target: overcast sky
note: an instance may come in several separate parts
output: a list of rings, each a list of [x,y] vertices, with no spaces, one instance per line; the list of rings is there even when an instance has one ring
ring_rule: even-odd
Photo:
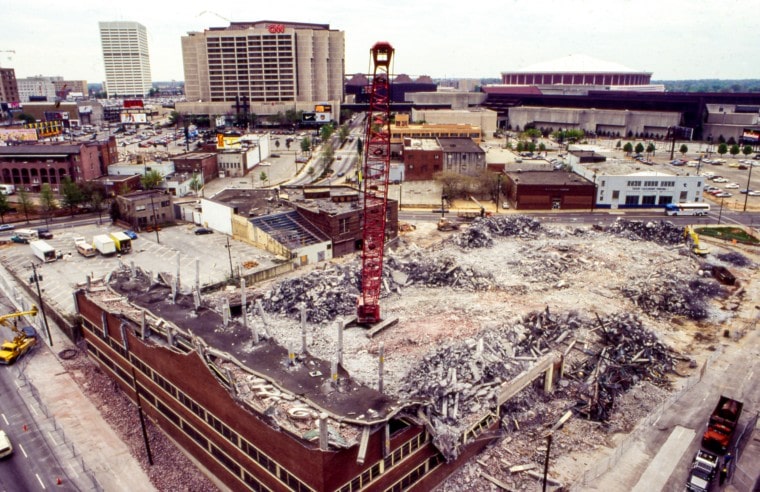
[[[180,38],[188,32],[229,25],[229,21],[256,21],[260,20],[320,23],[345,32],[346,74],[369,72],[369,49],[377,40],[389,41],[396,49],[393,73],[458,78],[498,78],[500,73],[578,53],[651,73],[656,80],[720,78],[733,79],[760,78],[760,29],[757,0],[516,0],[471,2],[456,0],[349,0],[324,0],[236,1],[218,2],[187,0],[181,2],[134,0],[111,2],[45,0],[27,1],[1,0],[4,21],[0,37],[0,66],[15,68],[17,78],[41,74],[102,83],[104,76],[98,21],[136,21],[147,27],[153,81],[184,80]]]

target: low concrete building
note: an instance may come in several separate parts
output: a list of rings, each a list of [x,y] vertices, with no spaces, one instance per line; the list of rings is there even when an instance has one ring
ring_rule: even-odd
[[[115,197],[119,213],[117,220],[128,224],[138,232],[150,228],[174,222],[172,195],[165,190],[153,190],[136,191]]]
[[[529,127],[551,131],[575,129],[582,130],[589,134],[616,137],[666,138],[669,128],[680,124],[681,116],[680,112],[629,110],[618,110],[548,107],[522,106],[509,108],[508,113],[509,125],[512,130],[519,131]]]
[[[616,209],[621,208],[664,208],[668,203],[691,202],[703,202],[703,187],[706,180],[690,170],[668,173],[655,170],[649,166],[635,161],[623,161],[611,159],[604,162],[585,163],[569,161],[573,172],[594,183],[596,190],[595,207]]]
[[[403,151],[404,171],[404,181],[420,181],[433,179],[434,174],[443,170],[443,150],[436,139],[430,138],[405,138]]]
[[[485,151],[471,139],[467,138],[438,138],[438,142],[441,147],[443,155],[443,170],[464,175],[475,176],[485,171],[486,166]]]

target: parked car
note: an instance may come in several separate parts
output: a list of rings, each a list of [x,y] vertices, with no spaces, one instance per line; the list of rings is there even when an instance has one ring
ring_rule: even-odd
[[[53,239],[54,236],[52,232],[51,232],[47,229],[41,228],[43,229],[37,229],[39,239]]]
[[[724,191],[721,191],[714,194],[714,196],[718,198],[727,198],[732,196],[732,194]]]
[[[760,191],[749,191],[747,194],[750,196],[760,196]]]
[[[198,228],[193,232],[197,235],[213,234],[213,230],[208,228]]]
[[[137,235],[134,231],[130,230],[127,230],[123,232],[132,240],[136,240],[138,237]]]
[[[12,230],[16,227],[14,225],[10,224],[1,224],[0,227],[0,231],[5,231]]]
[[[730,181],[726,178],[722,177],[716,177],[711,180],[715,183],[726,183]]]
[[[725,185],[725,189],[739,189],[739,185],[736,183],[729,183]]]

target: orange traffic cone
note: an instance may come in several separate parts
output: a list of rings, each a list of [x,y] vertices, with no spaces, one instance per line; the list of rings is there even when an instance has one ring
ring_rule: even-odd
[[[57,485],[61,485],[62,483],[62,481],[60,477],[57,477],[57,482],[56,480]]]
[[[26,432],[28,431],[28,427],[25,423],[23,426],[23,431]]]

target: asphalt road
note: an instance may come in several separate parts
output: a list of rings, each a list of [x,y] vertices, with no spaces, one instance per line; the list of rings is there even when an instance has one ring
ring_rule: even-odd
[[[49,350],[45,343],[40,342],[33,350],[11,366],[0,366],[0,426],[8,435],[14,447],[13,455],[0,461],[0,491],[39,491],[48,489],[65,490],[79,490],[72,486],[66,471],[61,465],[49,442],[57,439],[53,434],[47,434],[38,427],[31,411],[38,412],[32,407],[28,407],[20,392],[23,384],[18,375],[29,361],[26,357],[33,357],[35,351]],[[14,312],[15,308],[5,296],[0,293],[0,309],[3,313]],[[4,339],[12,338],[11,330],[6,327],[0,327]],[[57,484],[59,478],[63,484]]]

